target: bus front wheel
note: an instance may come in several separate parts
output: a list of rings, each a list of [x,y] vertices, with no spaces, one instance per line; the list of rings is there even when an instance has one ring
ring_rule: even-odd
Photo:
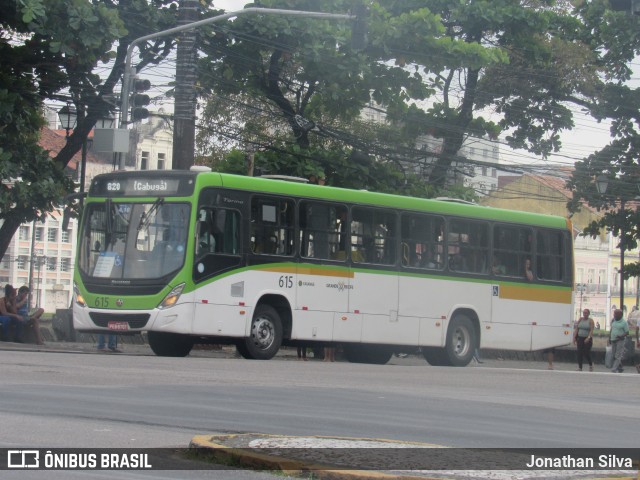
[[[150,331],[148,334],[148,342],[151,349],[157,356],[172,357],[184,357],[189,354],[193,347],[193,340],[188,336],[179,334],[163,332],[156,332]]]
[[[282,322],[279,314],[274,308],[268,305],[260,305],[256,310],[251,323],[250,336],[244,340],[244,345],[237,350],[246,358],[262,360],[267,360],[273,358],[278,351],[282,342],[283,333]]]

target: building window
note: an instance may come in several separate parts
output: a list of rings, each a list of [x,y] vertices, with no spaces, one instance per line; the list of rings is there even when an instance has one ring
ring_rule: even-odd
[[[487,176],[487,167],[484,167],[483,165],[482,170],[482,176]]]
[[[21,226],[19,230],[19,240],[29,240],[29,227],[25,226]]]
[[[497,169],[493,168],[491,174],[492,178],[497,178]]]
[[[71,268],[70,258],[62,258],[60,261],[60,268],[61,272],[69,272]]]
[[[165,153],[158,153],[157,165],[157,169],[160,170],[164,170],[165,168],[165,159],[166,157]]]
[[[43,241],[44,233],[44,227],[37,227],[36,230],[35,237],[35,241],[41,242]]]
[[[63,230],[61,236],[61,241],[64,243],[70,243],[70,237],[69,230]]]
[[[25,270],[27,267],[27,258],[28,257],[20,255],[22,256],[18,256],[17,261],[17,268],[20,270]]]
[[[51,242],[57,242],[58,240],[58,229],[56,228],[49,228],[48,231],[48,241]]]
[[[149,161],[149,152],[147,151],[142,151],[141,154],[140,166],[140,170],[146,170],[148,169]]]
[[[46,267],[48,271],[56,271],[57,269],[57,257],[47,257],[47,267]]]

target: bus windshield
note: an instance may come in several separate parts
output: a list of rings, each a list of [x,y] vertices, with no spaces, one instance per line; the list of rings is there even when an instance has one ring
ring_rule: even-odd
[[[169,203],[160,197],[153,203],[121,203],[108,200],[104,203],[86,205],[80,241],[79,269],[89,277],[108,279],[146,279],[161,278],[181,268],[184,262],[190,209],[189,204],[179,203]]]

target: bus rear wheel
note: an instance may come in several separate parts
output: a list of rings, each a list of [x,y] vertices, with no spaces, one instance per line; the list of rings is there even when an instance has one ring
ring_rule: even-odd
[[[148,343],[152,350],[157,356],[172,357],[184,357],[189,354],[193,347],[193,340],[188,336],[179,334],[163,332],[156,332],[150,331],[148,334]]]
[[[266,360],[273,358],[278,351],[282,342],[283,333],[282,322],[279,314],[274,308],[268,305],[262,305],[257,307],[251,323],[250,335],[238,349],[242,356],[249,359]]]
[[[447,341],[443,353],[448,365],[455,366],[466,366],[471,362],[477,344],[476,333],[473,323],[465,314],[458,314],[451,321],[447,334]]]

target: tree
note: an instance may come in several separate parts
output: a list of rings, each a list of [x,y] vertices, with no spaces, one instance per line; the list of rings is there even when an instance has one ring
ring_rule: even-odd
[[[607,1],[582,3],[577,10],[585,26],[585,42],[590,41],[590,47],[604,52],[598,59],[597,65],[603,74],[596,86],[594,95],[582,105],[598,120],[610,122],[611,142],[603,148],[577,163],[568,185],[573,191],[573,197],[568,206],[573,211],[579,211],[584,200],[590,206],[602,212],[602,217],[585,228],[582,235],[595,237],[603,230],[610,232],[619,239],[618,247],[628,250],[636,248],[638,244],[640,219],[637,199],[640,182],[640,90],[627,85],[631,75],[630,64],[640,52],[640,38],[637,34],[640,29],[640,20],[636,16],[609,10]],[[627,278],[640,275],[640,263],[636,262],[624,266],[623,275]],[[608,188],[605,195],[598,194],[595,180],[602,176],[608,180]]]
[[[501,132],[508,132],[507,142],[514,147],[545,155],[560,149],[559,132],[574,125],[568,103],[582,100],[575,93],[589,92],[598,71],[593,66],[594,51],[578,37],[581,21],[570,14],[570,4],[555,6],[553,1],[489,0],[454,2],[447,0],[408,1],[383,0],[372,4],[369,19],[369,47],[363,52],[354,52],[347,48],[345,24],[262,17],[239,21],[212,34],[227,41],[223,48],[205,49],[207,57],[203,59],[201,83],[205,93],[231,95],[248,92],[261,101],[264,110],[272,113],[272,120],[286,123],[295,142],[303,149],[310,147],[310,131],[303,128],[295,119],[300,116],[319,124],[334,126],[334,122],[351,122],[360,115],[364,106],[373,103],[386,111],[387,117],[396,127],[398,138],[410,141],[427,134],[442,140],[442,146],[429,174],[429,181],[436,190],[445,188],[450,178],[451,165],[468,135],[494,138]],[[321,4],[326,11],[345,11],[346,2],[334,1]],[[264,6],[285,8],[291,3],[284,0],[263,1]],[[317,3],[296,2],[296,8],[313,7]]]
[[[13,236],[21,223],[44,217],[73,187],[71,180],[63,176],[63,169],[79,150],[98,119],[106,117],[115,111],[114,94],[123,73],[126,50],[132,40],[146,34],[176,26],[176,1],[164,0],[79,0],[72,2],[60,0],[0,0],[2,10],[0,50],[3,60],[3,71],[0,75],[0,152],[2,156],[0,202],[0,258],[4,255]],[[71,101],[78,111],[78,122],[65,145],[52,159],[36,143],[41,126],[43,105],[46,100]],[[171,52],[174,40],[168,36],[143,45],[136,66],[139,71],[149,64],[158,63]],[[100,74],[106,68],[108,74]]]
[[[587,90],[595,78],[593,64],[582,61],[594,55],[588,46],[576,40],[576,31],[580,31],[580,20],[570,14],[570,5],[547,1],[502,0],[463,2],[435,0],[423,2],[381,2],[398,20],[398,30],[406,30],[421,11],[414,6],[420,4],[440,19],[441,33],[433,38],[412,36],[418,40],[404,49],[400,40],[389,49],[391,58],[419,69],[434,93],[425,107],[414,104],[392,113],[394,118],[403,119],[408,128],[425,131],[442,140],[442,152],[433,167],[428,180],[437,185],[442,185],[448,180],[452,163],[467,136],[495,138],[499,133],[507,133],[506,140],[511,147],[523,149],[544,156],[560,149],[559,132],[573,126],[570,104],[574,95]],[[403,56],[398,54],[402,49],[408,52]]]

